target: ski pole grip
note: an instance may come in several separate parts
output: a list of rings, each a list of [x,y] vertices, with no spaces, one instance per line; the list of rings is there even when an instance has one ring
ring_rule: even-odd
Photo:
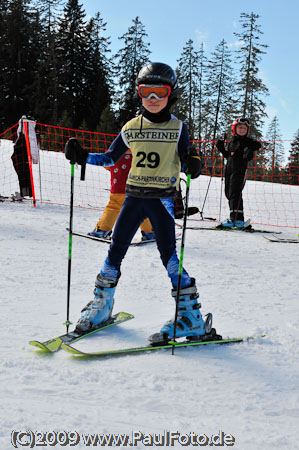
[[[85,176],[86,164],[82,164],[81,167],[81,173],[80,180],[84,181],[85,180]]]

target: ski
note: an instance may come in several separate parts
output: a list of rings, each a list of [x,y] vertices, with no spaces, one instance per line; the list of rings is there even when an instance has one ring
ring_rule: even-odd
[[[299,239],[297,238],[283,238],[279,236],[273,236],[275,237],[280,241],[284,242],[299,243]]]
[[[133,347],[125,349],[110,350],[106,350],[94,352],[84,352],[75,348],[68,344],[62,344],[61,346],[62,350],[77,356],[88,357],[109,357],[124,356],[149,352],[155,352],[155,351],[171,349],[175,346],[175,349],[180,348],[192,347],[201,346],[205,346],[213,344],[216,345],[223,345],[240,343],[250,341],[256,338],[253,336],[247,336],[249,337],[233,338],[229,338],[217,340],[205,341],[190,341],[176,342],[170,341],[166,344],[159,345],[153,346],[149,345],[147,346]],[[263,337],[265,335],[260,335]]]
[[[146,240],[142,240],[136,241],[131,242],[130,246],[137,246],[150,243],[156,242],[156,239],[148,239]]]
[[[75,332],[75,330],[43,342],[38,341],[34,340],[29,341],[29,344],[43,350],[48,352],[53,353],[61,349],[62,344],[71,344],[82,339],[99,331],[113,326],[124,322],[134,318],[135,317],[131,314],[123,312],[119,312],[111,317],[111,318],[100,326],[92,330],[85,333],[79,333]]]
[[[110,244],[111,242],[111,237],[109,238],[102,238],[86,234],[72,231],[74,232],[72,232],[73,235],[89,239],[100,242],[102,242]],[[150,243],[156,242],[156,239],[149,239],[145,240],[132,241],[129,246],[135,247],[133,246],[138,246]],[[178,239],[182,236],[181,235],[180,233],[176,235],[176,239]],[[69,231],[68,229],[67,227],[67,231]]]
[[[4,196],[0,195],[0,201],[3,202],[10,200],[11,202],[11,198],[7,196]]]
[[[276,232],[267,230],[263,230],[255,229],[251,227],[243,228],[236,228],[238,227],[231,228],[217,227],[213,227],[187,226],[187,229],[196,230],[205,230],[212,231],[210,230],[217,231],[225,231],[236,232],[234,231],[253,233],[263,233],[276,234],[280,234],[283,232],[278,231]]]
[[[90,235],[78,232],[74,232],[74,230],[72,233],[73,235],[89,239],[99,242],[102,242],[110,244],[111,242],[111,237],[109,238],[103,238]],[[156,239],[150,239],[146,240],[142,240],[136,241],[131,242],[130,246],[135,246],[156,242]]]
[[[284,243],[299,243],[299,239],[293,238],[295,239],[289,238],[282,238],[274,236],[270,237],[266,236],[262,236],[266,239],[271,242]]]
[[[189,229],[194,230],[207,230],[220,231],[218,230],[225,231],[238,231],[254,233],[265,233],[276,234],[280,234],[283,232],[277,231],[261,230],[255,229],[252,227],[250,218],[244,223],[244,227],[240,228],[236,227],[223,227],[221,223],[215,227],[192,226],[188,226],[185,228]],[[181,224],[175,223],[178,227],[182,228]]]
[[[210,230],[219,229],[231,229],[233,228],[227,227],[223,227],[221,223],[215,227],[186,227],[189,229],[206,229]],[[245,223],[244,221],[244,226],[242,229],[242,230],[246,229],[250,229],[252,228],[250,222],[251,224],[251,219],[248,219]],[[176,223],[177,226],[181,228],[182,228],[183,225]],[[240,229],[240,228],[235,227],[235,228],[232,229]],[[217,220],[215,219],[209,218],[211,219],[209,220]]]
[[[76,232],[72,231],[72,234],[76,236],[82,237],[93,240],[100,242],[109,243],[110,245],[111,241],[111,237],[106,238],[98,237],[87,234]],[[68,227],[67,230],[68,231],[69,231]]]
[[[19,202],[28,201],[32,202],[33,201],[31,197],[27,196],[22,196],[19,192],[15,192],[15,194],[11,194],[10,196],[2,196],[0,193],[0,202]]]
[[[20,202],[18,203],[25,201],[29,201],[27,200],[33,201],[30,199],[22,197],[17,197],[13,195],[10,197],[0,196],[0,202]]]
[[[156,239],[149,239],[145,240],[135,241],[131,242],[130,246],[137,246],[145,244],[150,243],[156,242]],[[181,233],[178,233],[176,236],[176,240],[180,239],[181,235]]]

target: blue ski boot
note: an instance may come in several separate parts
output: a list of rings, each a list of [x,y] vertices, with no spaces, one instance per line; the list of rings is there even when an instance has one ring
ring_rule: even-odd
[[[225,221],[221,223],[221,227],[224,228],[233,228],[234,226],[234,224],[232,220],[230,219],[226,219]]]
[[[182,337],[186,337],[191,340],[201,340],[205,335],[210,333],[212,329],[212,314],[210,313],[203,318],[200,312],[201,305],[197,300],[199,296],[195,283],[195,279],[192,277],[190,286],[180,289],[176,330],[175,336],[178,338]],[[170,340],[174,337],[174,324],[175,318],[169,321],[161,328],[160,333],[157,333],[149,337],[149,341],[153,345]],[[173,288],[172,295],[176,302],[177,290]]]
[[[152,232],[147,233],[142,230],[141,232],[142,236],[142,241],[155,240],[156,238],[155,239],[155,234],[156,233]]]
[[[244,228],[245,223],[244,220],[236,220],[235,223],[235,227],[238,228]]]
[[[110,239],[112,232],[112,230],[105,231],[105,230],[98,229],[92,230],[94,231],[88,233],[88,235],[100,238],[109,239]]]
[[[91,330],[104,322],[109,322],[111,315],[113,307],[114,301],[114,294],[118,280],[119,278],[115,279],[104,277],[100,274],[98,274],[96,279],[94,293],[94,299],[85,306],[81,312],[81,317],[76,325],[76,331],[81,332],[91,331]]]

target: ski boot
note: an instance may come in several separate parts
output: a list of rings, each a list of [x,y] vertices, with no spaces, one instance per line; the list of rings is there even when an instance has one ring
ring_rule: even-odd
[[[191,278],[191,285],[180,290],[176,330],[175,336],[178,338],[185,337],[189,340],[207,340],[208,336],[210,339],[217,334],[213,328],[212,330],[212,315],[210,312],[203,318],[199,310],[201,305],[197,300],[199,296],[195,283],[195,279]],[[153,345],[157,345],[164,344],[173,338],[174,338],[174,319],[169,321],[161,328],[160,333],[156,333],[149,337],[149,342]],[[176,288],[172,290],[172,295],[176,302],[177,290]]]
[[[106,230],[96,229],[89,233],[88,234],[88,235],[100,238],[109,239],[112,233],[112,230],[104,231]]]
[[[98,274],[96,279],[94,293],[94,299],[87,304],[81,311],[81,317],[77,323],[75,331],[80,333],[88,331],[91,331],[99,325],[105,322],[109,323],[113,307],[114,301],[114,294],[118,280],[119,279],[115,279],[104,277],[100,274]]]
[[[142,239],[140,240],[144,241],[151,240],[155,240],[155,234],[154,232],[146,233],[146,232],[142,230],[141,232],[142,236]]]
[[[244,224],[245,224],[244,220],[236,220],[234,226],[237,228],[244,228]]]
[[[233,228],[234,226],[234,224],[232,220],[230,219],[226,219],[225,221],[221,223],[219,227],[222,228]]]
[[[22,193],[16,192],[14,192],[16,193],[11,195],[11,200],[14,202],[22,202],[24,199],[25,194],[23,194],[23,191],[27,193],[28,193],[28,188],[23,188]]]

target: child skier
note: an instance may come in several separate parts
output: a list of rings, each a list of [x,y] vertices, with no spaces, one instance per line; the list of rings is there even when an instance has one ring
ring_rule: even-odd
[[[244,217],[242,191],[245,185],[248,162],[252,160],[254,156],[254,151],[258,150],[261,146],[261,144],[248,136],[250,128],[250,123],[249,119],[243,118],[237,118],[232,125],[232,133],[233,137],[226,151],[223,140],[218,139],[216,143],[217,148],[227,160],[227,163],[225,171],[225,195],[229,202],[230,218],[223,222],[222,222],[221,226],[225,228],[230,228],[235,227],[240,228],[244,228]]]
[[[125,190],[127,177],[131,166],[132,156],[131,152],[127,151],[124,156],[111,167],[105,168],[110,171],[111,177],[111,185],[109,201],[104,210],[103,214],[96,225],[95,229],[88,234],[92,236],[109,239],[112,233],[112,230],[119,214],[122,205],[126,195]],[[148,217],[140,226],[142,237],[142,241],[155,240],[155,235]],[[179,219],[183,218],[184,208],[181,189],[179,186],[179,191],[174,204],[174,215],[175,219]],[[188,207],[187,216],[198,213],[199,209],[196,207]]]
[[[177,195],[179,184],[181,167],[193,178],[200,176],[201,162],[195,149],[189,149],[189,137],[185,124],[171,116],[169,109],[177,100],[178,90],[176,75],[171,67],[163,63],[150,63],[141,69],[136,80],[136,89],[143,105],[142,113],[125,124],[106,154],[88,154],[73,137],[66,145],[66,158],[81,164],[87,163],[102,166],[112,166],[130,147],[132,154],[132,163],[126,186],[126,196],[115,226],[109,251],[95,283],[94,298],[82,311],[81,317],[76,326],[76,330],[80,332],[92,329],[110,318],[114,302],[114,294],[120,275],[120,266],[132,239],[141,222],[147,217],[150,219],[155,235],[161,259],[172,282],[172,297],[176,299],[178,280],[179,262],[176,251],[176,241],[172,199]],[[206,320],[202,318],[195,281],[183,268],[179,298],[176,337],[203,338],[211,331],[211,314],[208,314]],[[162,341],[166,341],[174,337],[174,320],[169,320],[154,337]]]
[[[98,222],[95,228],[92,232],[88,233],[89,235],[104,238],[108,238],[112,234],[112,230],[118,216],[125,197],[125,189],[127,177],[131,166],[132,156],[131,152],[127,151],[113,166],[106,168],[110,171],[111,177],[111,185],[109,201],[105,208],[102,216]],[[140,226],[143,241],[147,240],[156,239],[149,220],[145,219]]]

